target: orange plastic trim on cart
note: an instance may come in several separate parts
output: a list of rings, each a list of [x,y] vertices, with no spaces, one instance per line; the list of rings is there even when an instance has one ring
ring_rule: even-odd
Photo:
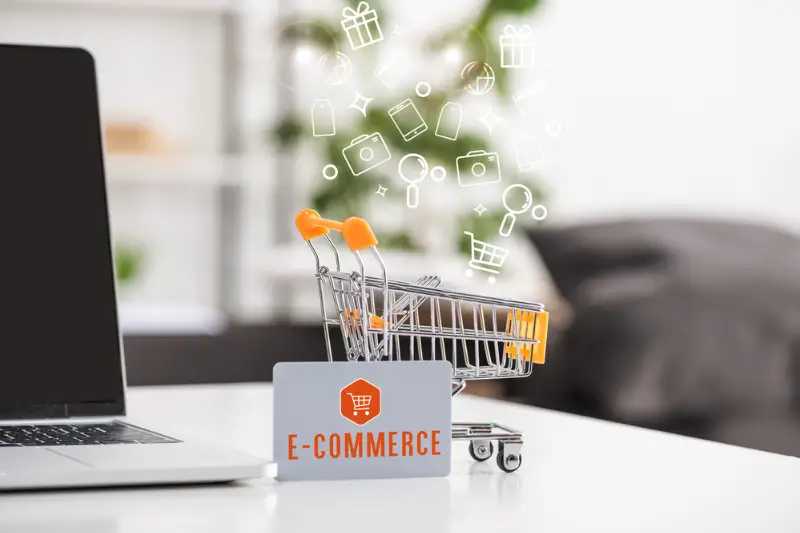
[[[538,312],[536,315],[534,329],[535,333],[533,338],[539,342],[533,346],[532,362],[538,364],[544,364],[545,360],[547,337],[549,322],[549,313],[545,312]]]
[[[549,316],[548,312],[540,312],[513,310],[513,314],[509,313],[507,320],[506,333],[523,338],[538,341],[538,343],[514,342],[505,343],[505,354],[509,357],[520,357],[535,364],[545,364],[545,358]]]
[[[361,218],[351,217],[342,222],[322,218],[317,212],[311,209],[303,209],[295,216],[295,224],[304,240],[309,240],[326,235],[332,230],[341,232],[346,243],[352,252],[360,251],[378,244],[378,240],[368,223]]]
[[[348,318],[355,327],[358,327],[360,318],[360,312],[356,309],[345,309],[344,312],[345,317]],[[370,314],[370,328],[375,329],[380,329],[384,328],[385,322],[382,318],[374,314]]]

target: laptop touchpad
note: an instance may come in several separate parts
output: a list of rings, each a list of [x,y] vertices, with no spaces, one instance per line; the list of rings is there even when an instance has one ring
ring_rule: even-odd
[[[61,455],[48,449],[32,447],[3,447],[3,452],[0,456],[0,476],[12,476],[18,474],[30,475],[39,472],[73,472],[85,471],[89,466],[70,458]]]

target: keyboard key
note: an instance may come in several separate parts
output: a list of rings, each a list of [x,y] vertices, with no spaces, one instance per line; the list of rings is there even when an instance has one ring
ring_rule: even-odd
[[[99,435],[108,434],[111,429],[107,426],[98,426],[90,427],[92,426],[87,426],[80,429],[85,433],[91,435]]]
[[[35,426],[31,425],[11,426],[0,426],[0,446],[46,446],[116,444],[147,444],[180,442],[178,440],[152,433],[148,431],[121,423],[82,425],[71,424]]]

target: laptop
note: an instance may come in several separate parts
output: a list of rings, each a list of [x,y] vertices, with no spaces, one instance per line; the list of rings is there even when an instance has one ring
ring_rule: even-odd
[[[0,299],[3,305],[0,335],[0,490],[64,487],[225,482],[263,476],[265,461],[240,452],[192,442],[126,422],[124,360],[118,318],[95,63],[87,50],[68,48],[0,45],[0,251]]]

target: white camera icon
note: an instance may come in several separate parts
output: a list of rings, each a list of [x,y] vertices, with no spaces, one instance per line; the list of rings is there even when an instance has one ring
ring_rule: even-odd
[[[346,162],[355,177],[377,167],[391,159],[391,155],[388,148],[381,135],[377,132],[370,135],[362,135],[352,140],[349,146],[343,149],[342,153]]]
[[[461,187],[466,187],[477,186],[495,183],[501,181],[501,173],[498,154],[496,152],[490,153],[481,150],[469,152],[466,156],[457,157],[456,164],[458,182]]]

